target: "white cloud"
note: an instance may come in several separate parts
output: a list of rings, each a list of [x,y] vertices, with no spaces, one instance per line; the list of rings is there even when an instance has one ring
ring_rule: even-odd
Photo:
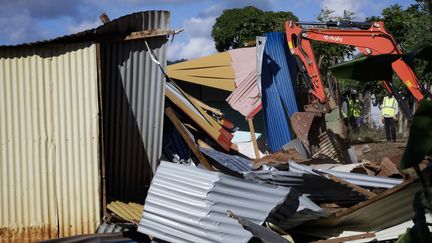
[[[210,55],[216,52],[215,45],[211,35],[212,26],[214,25],[215,21],[215,17],[214,16],[210,17],[195,17],[188,19],[184,22],[185,30],[183,34],[188,37],[186,41],[176,41],[176,38],[170,45],[168,51],[168,60],[188,59],[188,60],[204,56]]]
[[[254,6],[263,10],[270,10],[275,8],[277,1],[275,0],[224,0],[222,1],[217,1],[217,3],[204,10],[195,17],[190,18],[184,21],[185,31],[181,34],[186,35],[186,41],[176,41],[174,38],[174,42],[170,44],[168,51],[168,60],[172,61],[182,59],[192,59],[209,55],[216,53],[215,44],[211,36],[211,31],[217,17],[221,14],[224,9],[235,8],[241,8],[247,6]]]
[[[0,16],[0,28],[2,29],[2,33],[3,39],[6,43],[1,44],[17,44],[22,43],[24,39],[26,43],[40,40],[47,38],[47,33],[41,30],[35,26],[32,18],[27,14],[23,14],[21,15],[8,16],[6,17]]]
[[[326,7],[331,10],[335,10],[334,15],[339,16],[343,16],[344,9],[345,10],[347,10],[351,12],[355,13],[356,20],[357,19],[361,19],[365,17],[364,8],[369,5],[370,5],[374,4],[369,0],[323,0],[321,4],[322,8]]]
[[[68,33],[72,34],[97,27],[103,24],[102,23],[99,19],[94,19],[96,20],[85,20],[81,22],[76,24],[72,24],[68,26]]]
[[[216,52],[215,46],[213,40],[210,38],[200,37],[195,38],[191,38],[186,42],[180,42],[176,43],[174,42],[169,45],[168,54],[168,60],[175,60],[186,59],[190,60],[196,58],[210,55]]]

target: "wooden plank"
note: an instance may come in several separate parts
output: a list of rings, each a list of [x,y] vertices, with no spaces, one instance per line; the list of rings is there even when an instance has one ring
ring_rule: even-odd
[[[202,108],[211,112],[219,116],[223,116],[223,114],[219,109],[209,106],[201,101],[190,95],[188,95],[188,98],[193,101]]]
[[[332,239],[315,241],[312,243],[341,243],[343,242],[356,240],[372,238],[375,237],[375,233],[362,233],[364,234],[352,235],[353,236],[340,237]]]
[[[179,132],[180,134],[199,161],[201,164],[205,166],[208,170],[213,171],[213,168],[202,153],[201,152],[195,142],[192,140],[183,124],[181,122],[177,117],[173,111],[172,108],[168,107],[165,109],[165,113],[167,116],[171,121]]]
[[[259,150],[256,138],[253,122],[252,118],[247,118],[248,123],[252,139],[255,155],[255,159],[260,159]]]
[[[102,13],[99,17],[103,24],[110,22],[110,19],[106,13],[104,13],[106,12]]]
[[[149,29],[151,30],[147,30],[132,32],[128,35],[124,37],[124,40],[132,40],[148,38],[152,37],[163,36],[174,34],[176,33],[176,31],[164,29]]]

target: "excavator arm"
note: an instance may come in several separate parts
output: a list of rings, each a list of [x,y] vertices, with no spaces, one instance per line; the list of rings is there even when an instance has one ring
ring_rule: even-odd
[[[286,21],[286,34],[289,48],[291,53],[297,57],[301,73],[306,80],[310,87],[310,92],[313,98],[310,103],[304,107],[305,112],[296,112],[291,118],[291,123],[294,130],[297,135],[305,144],[310,146],[311,137],[317,134],[321,122],[322,114],[330,112],[324,86],[313,50],[312,41],[317,41],[342,45],[349,45],[357,48],[360,52],[366,56],[385,54],[403,54],[392,35],[387,32],[383,22],[368,23],[348,22],[350,21],[338,22],[316,23],[296,23],[293,21]],[[417,101],[422,100],[425,96],[415,74],[409,66],[400,58],[392,62],[392,69],[400,78],[408,89],[413,95]],[[393,94],[398,101],[401,109],[409,118],[412,114],[403,100],[402,96],[395,88],[391,80],[383,80],[388,91]],[[313,25],[311,26],[325,25],[326,28],[303,28],[298,25]]]
[[[291,53],[300,59],[307,74],[307,77],[310,81],[312,87],[311,92],[321,104],[325,104],[327,101],[323,83],[319,71],[312,47],[312,40],[329,43],[353,46],[366,56],[385,54],[403,54],[392,35],[385,30],[383,22],[377,22],[373,23],[366,29],[366,23],[360,23],[346,22],[343,27],[349,28],[355,27],[359,29],[346,29],[312,28],[304,29],[299,26],[293,21],[286,21],[286,32],[288,44]],[[424,98],[424,95],[415,74],[409,66],[400,58],[392,63],[392,67],[394,71],[400,78],[409,90],[418,101]],[[395,93],[389,80],[385,80],[385,84],[389,92]],[[338,27],[336,23],[341,22],[331,22],[327,25]]]

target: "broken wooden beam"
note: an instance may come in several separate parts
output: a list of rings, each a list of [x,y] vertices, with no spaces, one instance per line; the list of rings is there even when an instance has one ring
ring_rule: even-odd
[[[201,152],[196,144],[189,135],[188,132],[185,127],[177,117],[171,107],[167,107],[165,110],[165,113],[167,116],[171,121],[178,131],[189,147],[197,158],[200,163],[208,169],[208,170],[213,171],[213,168],[202,153]]]

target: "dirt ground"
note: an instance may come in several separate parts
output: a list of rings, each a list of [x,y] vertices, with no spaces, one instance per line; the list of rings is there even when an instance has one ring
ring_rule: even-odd
[[[404,151],[406,145],[406,141],[399,140],[394,143],[385,141],[384,139],[380,141],[376,141],[365,143],[352,145],[357,151],[366,145],[369,146],[370,150],[369,152],[357,154],[360,160],[364,159],[375,162],[379,164],[384,156],[388,157],[391,160],[398,166],[400,160]]]

